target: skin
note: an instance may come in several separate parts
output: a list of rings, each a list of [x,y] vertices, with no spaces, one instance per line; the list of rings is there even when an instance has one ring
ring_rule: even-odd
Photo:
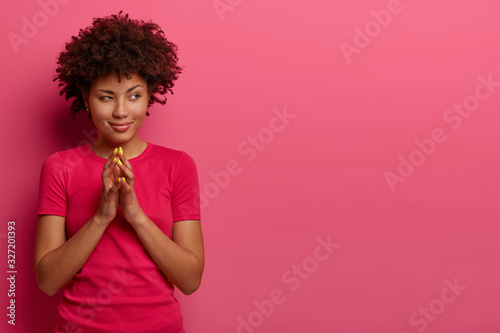
[[[174,222],[172,232],[172,239],[165,235],[143,211],[138,202],[134,189],[135,177],[129,159],[140,155],[147,145],[145,141],[141,140],[138,133],[146,114],[149,94],[145,80],[139,74],[133,74],[130,79],[122,78],[118,83],[118,75],[113,73],[102,77],[91,84],[90,90],[84,94],[85,103],[99,132],[98,139],[91,144],[93,150],[99,156],[107,158],[101,175],[102,185],[100,204],[92,218],[70,239],[66,239],[65,218],[53,215],[43,215],[39,216],[35,248],[34,265],[39,288],[49,295],[53,295],[72,279],[83,266],[101,238],[107,227],[116,215],[119,206],[121,207],[125,218],[133,227],[142,243],[156,264],[170,281],[187,296],[197,290],[200,285],[204,267],[204,247],[200,220],[189,220]],[[132,122],[131,128],[124,132],[114,131],[110,123]],[[123,150],[123,155],[119,149],[113,151],[120,146]]]

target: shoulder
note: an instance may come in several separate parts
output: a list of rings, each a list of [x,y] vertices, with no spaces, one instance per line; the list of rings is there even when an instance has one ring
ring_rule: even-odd
[[[60,153],[58,150],[50,155],[45,159],[44,164],[50,164],[58,162],[62,162],[62,158]]]
[[[90,148],[90,144],[84,145],[57,151],[48,156],[43,163],[43,167],[64,168],[73,168],[81,163],[83,157],[89,154],[85,152],[87,152]]]
[[[183,164],[181,165],[190,164],[195,164],[194,160],[191,155],[184,151],[150,143],[152,146],[151,150],[152,156],[164,158],[168,160],[172,163],[176,165]]]
[[[58,168],[66,166],[66,158],[62,156],[65,155],[60,153],[63,151],[56,151],[47,157],[43,163],[43,168]]]

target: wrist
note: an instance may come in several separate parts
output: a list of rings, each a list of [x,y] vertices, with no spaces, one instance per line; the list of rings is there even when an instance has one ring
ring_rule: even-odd
[[[98,214],[95,214],[92,218],[92,220],[95,224],[105,226],[109,225],[112,220],[107,219]]]
[[[139,227],[146,225],[149,221],[149,219],[147,215],[141,210],[135,217],[130,219],[129,222],[134,228]]]

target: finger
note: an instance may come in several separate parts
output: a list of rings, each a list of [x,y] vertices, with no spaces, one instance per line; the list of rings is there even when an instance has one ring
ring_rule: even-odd
[[[120,190],[121,186],[121,182],[119,181],[115,181],[109,188],[107,195],[112,196],[114,195]]]
[[[113,170],[114,180],[117,181],[118,181],[119,177],[122,177],[122,172],[118,164],[116,164],[118,162],[115,162],[115,166],[114,164]]]
[[[134,179],[134,175],[131,169],[130,169],[124,164],[119,162],[122,162],[120,161],[117,162],[117,167],[120,168],[120,169],[123,174],[127,179],[132,180]]]
[[[123,153],[123,151],[120,146],[120,150],[118,150],[119,154],[118,153],[118,157],[125,166],[131,170],[133,170],[133,168],[129,161],[128,160]]]
[[[120,182],[121,184],[121,188],[122,192],[127,193],[131,191],[132,189],[132,188],[127,181],[125,177],[122,177]]]
[[[108,176],[109,176],[111,172],[116,164],[118,160],[117,156],[118,152],[115,152],[113,151],[108,158],[106,162],[103,167],[103,175]]]
[[[101,177],[102,177],[103,189],[105,191],[110,189],[117,178],[113,174],[116,164],[118,160],[117,155],[117,150],[111,153],[103,167],[103,171]],[[117,168],[118,170],[117,171],[119,172],[119,168]]]
[[[118,154],[118,150],[116,149],[112,151],[107,160],[105,164],[106,167],[115,162],[117,158],[116,158]]]
[[[129,161],[128,161],[124,155],[121,154],[118,156],[119,160],[117,163],[118,168],[119,167],[122,172],[123,176],[125,176],[127,180],[127,184],[132,187],[133,187],[135,178],[134,174],[132,170],[132,166]],[[122,159],[124,159],[124,163],[123,164]]]

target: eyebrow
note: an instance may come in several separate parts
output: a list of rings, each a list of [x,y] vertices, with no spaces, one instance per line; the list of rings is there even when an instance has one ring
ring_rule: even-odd
[[[96,91],[103,92],[109,94],[115,95],[115,92],[114,92],[110,90],[103,89],[99,89]],[[139,84],[137,85],[136,85],[130,88],[126,91],[127,93],[130,92],[135,89],[139,87],[141,87],[143,86]]]

